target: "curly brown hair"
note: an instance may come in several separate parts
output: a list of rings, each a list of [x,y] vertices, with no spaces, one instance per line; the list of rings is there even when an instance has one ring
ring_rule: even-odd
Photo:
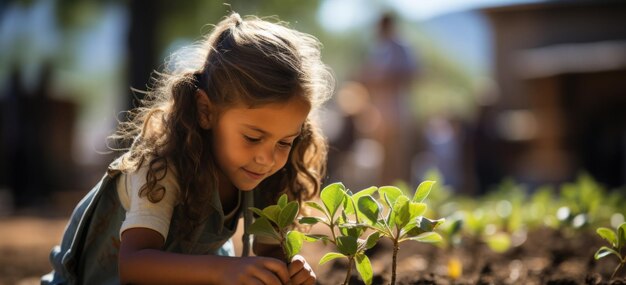
[[[168,170],[174,171],[178,179],[180,190],[178,199],[183,209],[179,216],[184,232],[188,233],[208,215],[206,205],[211,196],[207,189],[217,192],[218,170],[211,149],[212,132],[201,128],[198,121],[199,115],[195,95],[198,89],[204,90],[211,102],[220,108],[226,108],[239,104],[245,104],[251,107],[290,100],[295,97],[302,98],[311,105],[312,112],[331,96],[334,83],[330,70],[321,61],[319,41],[313,36],[290,29],[285,23],[249,16],[243,19],[236,13],[232,13],[215,26],[211,33],[196,44],[182,50],[178,55],[183,58],[179,62],[172,58],[173,68],[169,72],[157,73],[153,80],[153,88],[148,90],[140,108],[129,111],[129,121],[121,122],[117,132],[108,138],[124,143],[131,143],[119,166],[121,171],[132,172],[148,162],[147,183],[139,192],[153,202],[159,202],[166,190],[157,186],[157,182],[165,176]],[[327,148],[326,141],[311,114],[304,124],[300,135],[295,141],[284,169],[267,178],[258,186],[266,201],[273,202],[283,193],[300,202],[311,199],[318,194],[325,171]]]

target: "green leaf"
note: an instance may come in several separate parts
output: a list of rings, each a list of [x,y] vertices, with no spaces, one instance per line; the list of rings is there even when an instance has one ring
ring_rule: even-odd
[[[264,217],[259,217],[261,218],[257,218],[250,226],[249,229],[249,233],[255,235],[264,236],[272,238],[279,241],[280,240],[280,236],[279,235],[271,224],[268,219]]]
[[[320,196],[324,205],[325,206],[331,220],[334,219],[334,216],[337,210],[342,203],[346,194],[345,193],[345,188],[343,184],[339,183],[334,183],[325,187],[321,192]]]
[[[435,232],[426,232],[419,235],[413,237],[409,237],[408,239],[420,242],[427,243],[437,243],[443,241],[442,236]]]
[[[339,226],[337,227],[348,229],[354,229],[352,228],[362,229],[364,230],[369,228],[369,225],[365,223],[347,222],[337,225]]]
[[[292,201],[287,204],[280,211],[277,223],[280,230],[292,224],[298,213],[299,209],[299,207],[298,202],[294,201]]]
[[[302,247],[303,242],[306,236],[302,233],[294,230],[295,231],[290,231],[287,233],[285,245],[285,249],[287,257],[287,260],[291,260],[293,257],[299,253]]]
[[[414,219],[420,216],[423,216],[427,209],[427,205],[425,203],[415,202],[411,201],[409,204],[409,210],[410,218],[413,219]]]
[[[626,221],[619,226],[617,230],[618,236],[618,248],[622,248],[620,247],[626,246]]]
[[[322,213],[327,213],[323,207],[319,204],[316,202],[311,201],[307,201],[306,203],[305,201],[305,205],[309,207],[313,208],[321,212]]]
[[[497,233],[490,236],[485,237],[486,242],[489,247],[494,251],[498,253],[502,253],[506,251],[510,248],[511,242],[510,236],[504,233]]]
[[[341,235],[348,235],[346,228],[348,227],[345,225],[351,222],[347,221],[347,217],[343,211],[342,212],[340,216],[339,214],[339,216],[335,222],[335,226],[336,226],[339,228]]]
[[[426,218],[422,217],[417,219],[419,228],[424,231],[431,231],[435,230],[438,226],[445,222],[445,218],[437,219],[438,220],[433,220]]]
[[[287,195],[286,194],[282,194],[278,200],[277,204],[281,209],[285,207],[288,201]]]
[[[401,236],[403,236],[414,237],[426,232],[430,232],[428,230],[424,230],[419,227],[419,221],[414,220],[410,222],[406,225],[406,226],[402,228]]]
[[[368,224],[362,223],[349,222],[345,222],[338,225],[339,228],[342,235],[347,236],[356,237],[360,237],[367,228],[369,227]]]
[[[451,236],[455,235],[457,233],[462,229],[463,225],[463,219],[458,219],[453,221],[451,226],[449,229],[448,235]]]
[[[399,236],[397,237],[401,239],[407,236],[412,237],[412,236],[416,236],[424,232],[418,227],[418,223],[416,219],[410,219],[408,223],[403,227],[402,226]]]
[[[393,210],[393,204],[391,204],[391,202],[388,197],[387,194],[383,194],[383,199],[386,204],[387,204],[387,208],[390,209],[387,211],[387,215],[385,218],[385,224],[389,226],[389,227],[393,227],[395,223],[394,218],[395,220],[395,215]]]
[[[621,259],[619,253],[613,249],[609,248],[605,246],[603,246],[594,254],[594,258],[597,260],[606,256],[613,254],[617,256],[617,257]]]
[[[262,210],[254,207],[250,207],[249,209],[253,212],[260,216],[260,217],[264,217],[268,219],[269,219]]]
[[[423,202],[423,201],[429,194],[432,188],[432,186],[437,182],[433,181],[429,181],[427,180],[428,181],[423,181],[417,188],[414,196],[412,200],[414,202]]]
[[[365,245],[365,249],[369,249],[375,246],[379,240],[380,238],[380,233],[378,232],[374,232],[367,237]]]
[[[311,242],[317,241],[320,240],[329,240],[331,239],[327,236],[323,234],[306,234],[305,236],[305,240]]]
[[[348,257],[340,253],[334,252],[328,252],[330,253],[327,253],[320,259],[319,264],[321,265],[331,260],[338,258],[344,258]]]
[[[263,213],[265,217],[276,224],[278,224],[278,221],[280,213],[280,207],[277,205],[271,205],[263,209]]]
[[[394,186],[383,186],[378,189],[379,193],[381,193],[381,195],[386,196],[386,203],[387,201],[389,207],[394,207],[392,206],[396,203],[396,199],[401,196],[403,196],[402,190]]]
[[[378,189],[377,187],[373,186],[372,186],[365,189],[359,191],[351,195],[348,194],[348,196],[351,196],[353,201],[357,201],[362,197],[368,195],[373,195]],[[349,215],[356,213],[354,207],[351,203],[347,203],[347,201],[344,201],[344,211]]]
[[[372,186],[365,189],[363,189],[352,195],[354,199],[358,199],[364,196],[370,195],[371,197],[378,189],[378,187]]]
[[[307,224],[312,225],[316,224],[320,222],[324,222],[325,221],[321,218],[317,217],[303,217],[299,219],[299,223],[302,224]]]
[[[342,214],[347,221],[347,215],[351,215],[356,214],[355,207],[356,207],[355,202],[352,197],[351,191],[350,193],[349,191],[345,193],[342,205],[343,207]],[[354,216],[358,219],[359,220],[358,216]]]
[[[369,195],[366,195],[359,198],[357,204],[358,209],[362,217],[365,221],[364,222],[370,225],[372,225],[376,223],[378,219],[380,211],[380,206],[373,197]]]
[[[339,236],[341,237],[337,237],[337,247],[340,252],[341,253],[348,256],[352,256],[357,252],[358,248],[358,239],[357,237],[349,236]]]
[[[599,235],[604,239],[610,243],[614,248],[617,247],[618,242],[618,238],[614,231],[608,228],[603,227],[599,227],[596,231],[598,235]]]
[[[359,273],[365,284],[370,285],[372,282],[373,277],[373,273],[370,260],[369,259],[365,254],[361,253],[360,253],[355,256],[356,266],[356,268]]]
[[[406,196],[402,195],[397,198],[392,210],[394,214],[394,222],[398,228],[403,228],[410,221],[409,200]]]
[[[412,237],[417,236],[423,233],[427,232],[431,232],[435,230],[439,226],[445,222],[445,218],[437,219],[438,220],[433,220],[419,216],[418,218],[414,219],[403,228],[402,229],[406,236]]]

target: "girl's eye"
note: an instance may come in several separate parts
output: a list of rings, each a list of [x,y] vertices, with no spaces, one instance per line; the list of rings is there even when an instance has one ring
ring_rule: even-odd
[[[244,135],[245,140],[252,143],[256,143],[262,141],[260,140],[262,139],[258,138],[251,137]]]
[[[280,142],[278,143],[281,148],[291,148],[293,144],[294,143],[288,142]]]

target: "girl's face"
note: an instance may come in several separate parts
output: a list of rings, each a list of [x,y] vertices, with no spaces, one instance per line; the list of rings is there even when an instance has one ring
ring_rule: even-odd
[[[280,170],[287,162],[293,142],[299,134],[303,124],[310,110],[309,104],[301,99],[292,99],[285,103],[273,103],[254,108],[240,105],[223,110],[212,127],[214,137],[213,144],[213,150],[219,167],[221,171],[221,187],[235,187],[241,190],[252,190],[263,180]]]

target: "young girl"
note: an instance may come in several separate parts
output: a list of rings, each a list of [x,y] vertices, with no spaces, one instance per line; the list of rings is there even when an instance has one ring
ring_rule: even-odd
[[[240,216],[244,215],[244,228],[251,223],[250,205],[259,208],[275,203],[281,194],[287,193],[290,198],[301,202],[318,194],[326,158],[326,143],[309,114],[332,94],[332,76],[320,59],[319,42],[311,36],[292,30],[279,23],[272,23],[252,16],[243,20],[235,12],[220,22],[198,48],[184,53],[185,59],[191,62],[171,74],[159,74],[156,87],[147,93],[145,107],[135,110],[132,120],[122,125],[113,138],[132,141],[129,150],[110,165],[107,173],[74,210],[60,246],[55,247],[50,255],[54,271],[42,278],[42,284],[64,284],[157,283],[172,284],[193,283],[216,284],[315,284],[315,274],[303,256],[297,256],[292,260],[283,260],[279,246],[258,238],[252,244],[256,256],[247,256],[249,244],[248,234],[244,234],[243,257],[235,257],[230,238],[234,233]]]

